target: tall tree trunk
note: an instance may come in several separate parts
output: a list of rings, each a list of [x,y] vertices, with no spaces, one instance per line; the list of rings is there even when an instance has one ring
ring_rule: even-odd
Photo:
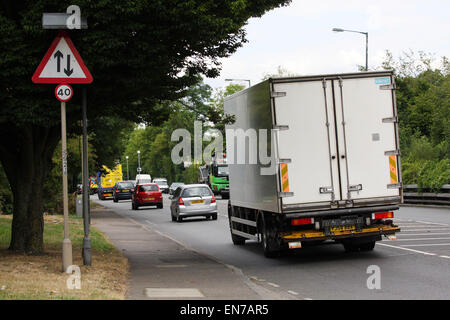
[[[49,127],[50,128],[34,125],[28,125],[20,128],[10,126],[0,128],[0,137],[2,143],[0,147],[0,158],[9,181],[14,197],[14,203],[10,250],[18,251],[33,254],[43,253],[43,234],[44,228],[42,207],[43,201],[43,188],[44,182],[51,168],[52,155],[60,138],[59,126]]]

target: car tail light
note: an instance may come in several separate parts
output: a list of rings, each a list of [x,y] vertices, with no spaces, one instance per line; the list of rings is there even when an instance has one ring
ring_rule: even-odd
[[[211,202],[212,203],[216,203],[216,199],[215,199],[214,195],[212,195]]]
[[[299,219],[292,219],[291,222],[292,226],[307,225],[315,224],[314,223],[314,218],[303,218]]]
[[[116,190],[116,193],[120,193],[120,190]]]
[[[178,203],[180,205],[185,205],[183,199],[180,197],[179,196]]]
[[[372,219],[383,219],[394,218],[394,216],[393,212],[381,212],[377,213],[373,213],[372,215]]]

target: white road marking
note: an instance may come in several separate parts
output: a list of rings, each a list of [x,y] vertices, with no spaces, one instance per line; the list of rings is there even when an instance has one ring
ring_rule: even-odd
[[[269,285],[277,288],[281,287],[279,285],[274,283],[268,282],[266,283]]]
[[[450,256],[440,255],[442,256],[438,256],[442,258],[450,259]]]
[[[436,240],[450,240],[450,238],[422,238],[406,239],[401,239],[397,238],[396,242],[407,241],[418,241],[425,240],[423,241]],[[392,241],[390,240],[381,240],[387,242]]]
[[[411,249],[410,249],[403,247],[396,246],[390,245],[385,244],[377,242],[376,244],[382,246],[390,247],[392,248],[404,250],[416,253],[432,256],[434,256],[437,254],[422,251]]]
[[[290,294],[294,295],[298,295],[300,294],[296,292],[291,290],[286,291]]]
[[[411,234],[404,234],[402,235],[401,231],[398,235],[401,236],[425,236],[434,235],[432,236],[439,235],[450,235],[450,233],[427,233]]]
[[[415,229],[403,230],[405,229],[400,227],[402,233],[403,232],[413,232],[430,231],[449,231],[450,227],[449,228],[445,228],[429,229]]]
[[[427,224],[435,225],[446,226],[450,226],[447,224],[437,223],[422,221],[418,221],[416,222]]]
[[[201,298],[205,296],[198,289],[194,288],[146,288],[145,291],[147,297],[154,298]]]
[[[401,247],[419,247],[436,246],[450,246],[450,243],[439,243],[437,244],[422,244],[406,245],[401,245]]]

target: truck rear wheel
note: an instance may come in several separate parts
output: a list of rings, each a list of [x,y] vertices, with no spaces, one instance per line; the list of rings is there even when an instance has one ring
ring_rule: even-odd
[[[268,214],[261,213],[260,226],[261,239],[263,248],[264,255],[268,258],[274,258],[279,256],[280,252],[280,246],[277,240],[277,234],[276,229],[270,226],[275,224],[270,223],[271,218]]]

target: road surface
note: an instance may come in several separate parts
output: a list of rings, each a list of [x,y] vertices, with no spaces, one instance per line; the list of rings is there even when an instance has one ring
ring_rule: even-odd
[[[136,223],[153,229],[191,249],[239,270],[249,279],[263,288],[299,299],[450,299],[450,210],[437,208],[403,207],[394,213],[396,222],[401,228],[396,241],[386,240],[377,243],[374,252],[352,253],[345,253],[342,245],[333,244],[301,249],[274,259],[264,258],[260,244],[248,240],[244,246],[235,246],[231,243],[227,214],[227,200],[218,200],[219,217],[216,221],[199,218],[186,219],[181,223],[171,221],[168,196],[164,194],[164,208],[143,207],[136,211],[131,211],[131,201],[121,201],[117,204],[110,200],[100,201],[94,195],[92,199],[122,216],[130,218]],[[373,280],[379,269],[380,281]]]

